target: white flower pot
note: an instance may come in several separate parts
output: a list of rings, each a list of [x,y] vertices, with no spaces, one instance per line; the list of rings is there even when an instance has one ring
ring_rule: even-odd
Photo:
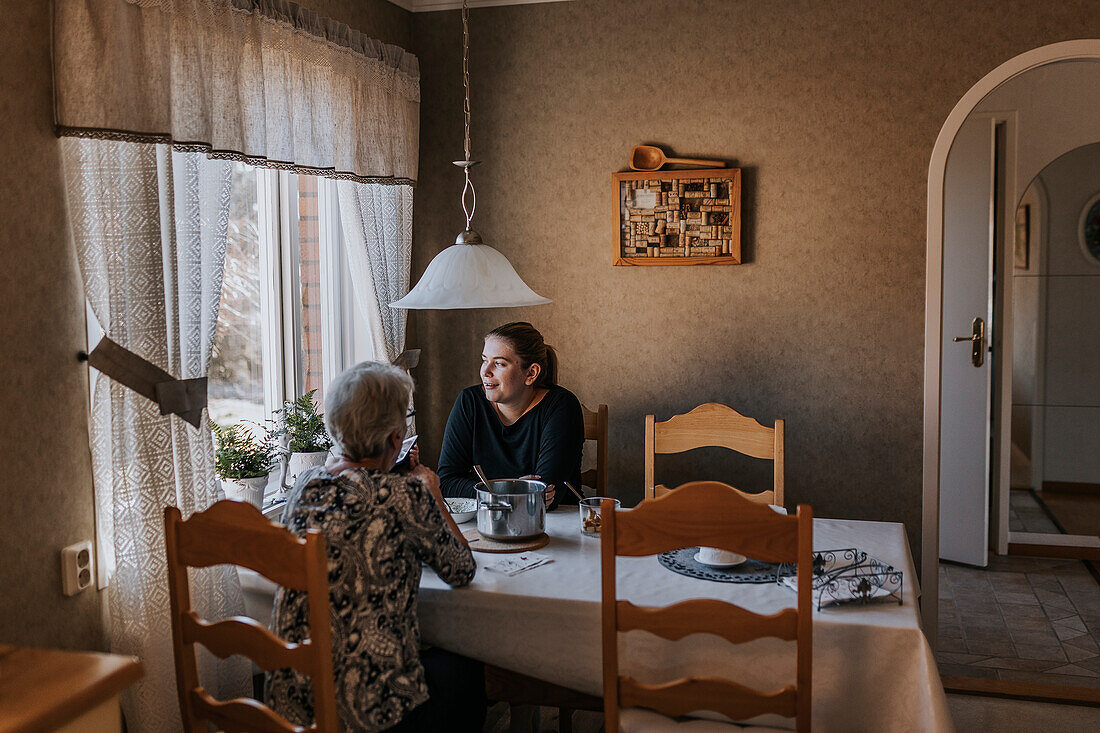
[[[281,481],[283,489],[288,491],[293,487],[298,475],[312,467],[324,465],[329,455],[329,451],[319,451],[306,453],[296,452],[291,453],[289,459],[283,458],[283,471]]]
[[[265,490],[268,482],[268,475],[236,479],[221,479],[223,491],[227,499],[249,502],[258,508],[262,508]]]

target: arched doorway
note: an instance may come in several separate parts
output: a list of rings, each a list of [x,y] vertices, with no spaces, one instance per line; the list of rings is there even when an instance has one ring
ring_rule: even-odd
[[[941,378],[944,354],[943,310],[944,306],[944,208],[948,155],[967,118],[990,92],[1011,79],[1044,66],[1070,60],[1100,60],[1100,39],[1084,39],[1053,44],[1029,51],[1006,62],[988,74],[964,95],[947,118],[936,141],[929,166],[928,187],[926,274],[924,453],[923,473],[922,612],[926,634],[933,645],[937,635],[938,564],[940,536],[941,421],[944,415],[943,402],[944,384]],[[1034,173],[1055,157],[1077,145],[1067,143],[1066,150],[1046,151],[1047,159],[1040,162]],[[1060,110],[1052,109],[1049,114],[1056,117]],[[1065,105],[1073,104],[1073,100],[1066,99]]]

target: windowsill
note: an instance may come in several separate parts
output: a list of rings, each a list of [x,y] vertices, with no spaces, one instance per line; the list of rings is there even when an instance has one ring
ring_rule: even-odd
[[[261,511],[264,517],[273,521],[279,521],[286,503],[286,498],[281,498],[270,501],[265,501],[264,505]]]
[[[289,492],[282,485],[283,473],[277,465],[275,469],[270,472],[264,494],[261,510],[266,519],[275,521],[279,520]]]

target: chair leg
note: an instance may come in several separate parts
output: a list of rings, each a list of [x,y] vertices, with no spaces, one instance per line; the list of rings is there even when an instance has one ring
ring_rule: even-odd
[[[559,707],[558,711],[559,719],[559,733],[572,733],[572,723],[573,709],[564,707]]]
[[[541,725],[541,719],[539,705],[523,704],[510,704],[510,714],[509,733],[538,733]]]

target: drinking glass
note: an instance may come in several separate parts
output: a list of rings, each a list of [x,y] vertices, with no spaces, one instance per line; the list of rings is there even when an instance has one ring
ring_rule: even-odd
[[[598,536],[601,528],[601,519],[600,514],[601,502],[609,497],[589,497],[582,500],[579,505],[582,534],[590,536]],[[617,499],[611,499],[614,503],[614,507],[617,511],[621,506],[621,502]]]

